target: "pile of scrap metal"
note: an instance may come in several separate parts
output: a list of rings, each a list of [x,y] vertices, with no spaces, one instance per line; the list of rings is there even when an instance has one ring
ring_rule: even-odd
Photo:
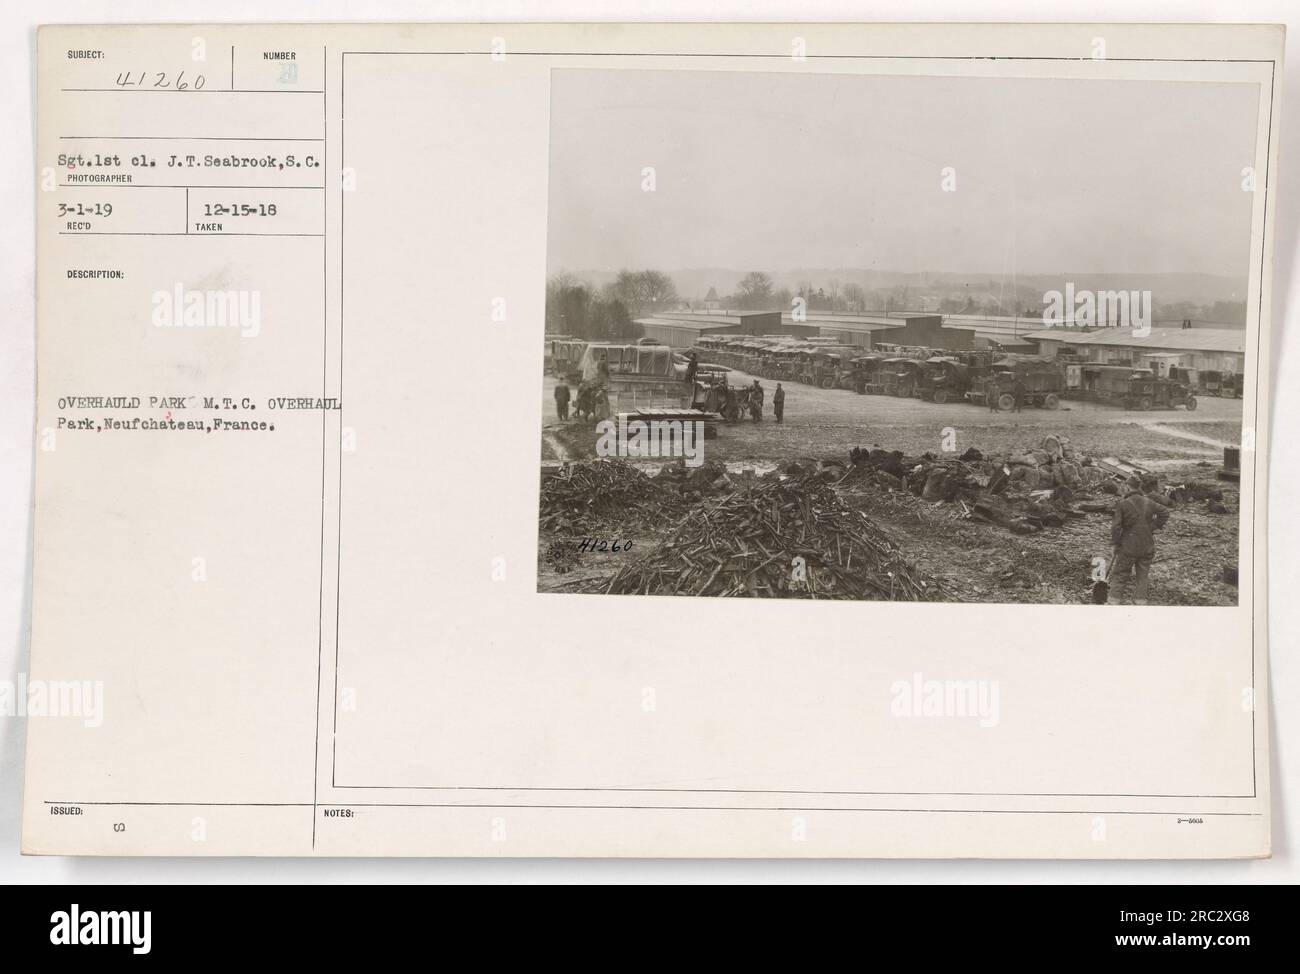
[[[615,574],[605,591],[620,594],[702,595],[906,601],[955,601],[955,596],[908,563],[899,550],[867,516],[849,504],[819,472],[800,476],[768,479],[748,488],[735,490],[718,501],[695,506],[665,541]]]
[[[540,526],[544,531],[581,532],[609,524],[617,527],[656,519],[664,513],[665,508],[678,502],[680,496],[627,461],[617,459],[567,463],[542,481],[540,495]]]
[[[701,500],[705,495],[736,490],[740,476],[728,475],[724,464],[716,460],[705,461],[697,466],[689,466],[681,459],[664,463],[653,476],[626,460],[611,458],[566,463],[544,467],[540,495],[540,526],[543,531],[576,534],[600,528],[654,527],[680,516],[686,505]]]
[[[1077,470],[1059,465],[987,460],[974,449],[957,458],[941,459],[930,453],[915,459],[878,449],[855,452],[853,468],[844,480],[849,483],[871,483],[888,490],[905,491],[927,502],[957,504],[964,516],[1002,526],[1016,533],[1032,533],[1063,524],[1067,518],[1085,516],[1073,508],[1074,490],[1065,483],[1066,479],[1078,483],[1083,475]]]
[[[662,486],[676,488],[683,500],[689,501],[698,500],[704,494],[712,490],[727,490],[732,488],[732,482],[728,475],[724,464],[716,460],[706,461],[697,466],[688,466],[682,458],[663,464],[654,479]]]
[[[845,485],[870,484],[889,490],[906,491],[926,502],[959,504],[963,516],[1004,527],[1015,533],[1029,534],[1064,524],[1069,519],[1097,513],[1110,514],[1123,485],[1136,478],[1153,497],[1168,504],[1205,500],[1210,513],[1226,513],[1221,489],[1205,484],[1174,484],[1161,491],[1149,469],[1117,457],[1095,458],[1077,454],[1063,437],[1047,436],[1033,449],[994,459],[973,448],[959,456],[946,458],[930,453],[911,459],[896,451],[854,448],[850,455],[850,467],[843,478]]]

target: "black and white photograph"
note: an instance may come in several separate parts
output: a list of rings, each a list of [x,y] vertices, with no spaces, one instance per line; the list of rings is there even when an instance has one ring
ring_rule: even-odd
[[[15,0],[0,37],[7,87],[7,375],[0,441],[10,556],[0,563],[0,882],[38,887],[8,918],[21,946],[69,957],[240,958],[326,897],[366,931],[401,913],[372,884],[928,885],[925,894],[893,896],[878,925],[924,944],[938,914],[954,927],[934,955],[991,942],[1006,956],[1240,954],[1274,940],[1284,912],[1256,887],[1294,881],[1298,614],[1287,589],[1300,532],[1292,309],[1300,210],[1285,178],[1300,141],[1285,34],[1300,18],[1278,0],[1140,5],[960,0],[604,4],[383,0],[362,12],[338,1],[135,0],[127,11],[79,0]],[[330,887],[273,908],[271,884]],[[305,956],[338,954],[334,940],[307,936]],[[208,885],[249,890],[233,909]]]
[[[552,89],[538,586],[544,592],[951,602],[1236,605],[1244,399],[1254,392],[1247,370],[1252,220],[1256,219],[1258,88],[1234,83],[732,71],[556,69]]]

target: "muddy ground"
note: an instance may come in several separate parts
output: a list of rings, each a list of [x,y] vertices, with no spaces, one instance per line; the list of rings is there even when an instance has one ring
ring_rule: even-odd
[[[1055,411],[1027,409],[1020,413],[997,413],[967,403],[936,404],[788,384],[785,423],[773,423],[770,402],[774,382],[763,380],[768,397],[763,423],[719,424],[719,437],[705,442],[704,457],[723,461],[734,474],[751,465],[760,474],[781,462],[802,458],[847,460],[850,448],[879,446],[915,457],[928,451],[941,456],[973,447],[988,455],[1019,453],[1038,445],[1046,434],[1067,438],[1075,453],[1095,457],[1118,456],[1152,468],[1163,484],[1208,483],[1224,489],[1225,514],[1200,501],[1178,505],[1158,536],[1150,596],[1152,604],[1235,605],[1238,589],[1222,579],[1225,566],[1236,565],[1239,509],[1236,483],[1216,479],[1224,447],[1240,440],[1241,401],[1201,398],[1198,410],[1136,412],[1072,401]],[[921,571],[939,578],[961,600],[984,602],[1076,603],[1088,600],[1093,558],[1109,556],[1110,514],[1092,513],[1028,536],[970,518],[960,504],[926,502],[906,491],[887,491],[873,485],[844,489],[844,499],[865,511]],[[547,558],[578,542],[561,534],[543,532],[540,538],[539,590],[599,592],[623,563],[652,549],[677,523],[633,524],[616,520],[599,526],[608,539],[633,540],[633,551],[584,553],[579,557]],[[552,396],[555,381],[548,377],[544,390],[543,462],[594,457],[595,434],[587,425],[556,421]],[[736,372],[732,381],[750,381]]]

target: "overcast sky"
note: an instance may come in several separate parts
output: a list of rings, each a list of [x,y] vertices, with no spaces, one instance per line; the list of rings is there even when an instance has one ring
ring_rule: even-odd
[[[1173,272],[1247,274],[1251,195],[1241,190],[1241,168],[1254,164],[1257,90],[1245,84],[893,77],[725,72],[557,69],[553,74],[548,267],[554,270],[717,267],[771,271],[843,267],[968,273]],[[941,192],[941,170],[955,168],[957,192]],[[641,171],[654,166],[657,191],[643,193]]]

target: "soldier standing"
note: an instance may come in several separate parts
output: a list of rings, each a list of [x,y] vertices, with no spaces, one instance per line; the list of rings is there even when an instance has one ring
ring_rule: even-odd
[[[785,396],[785,392],[780,382],[778,382],[773,397],[773,404],[775,419],[778,424],[783,423],[783,417]]]
[[[1135,577],[1133,605],[1147,605],[1149,571],[1155,552],[1154,531],[1163,526],[1168,517],[1168,509],[1145,495],[1142,482],[1135,478],[1128,483],[1125,496],[1116,504],[1112,525],[1112,542],[1115,547],[1113,567],[1121,602],[1127,597],[1131,575]]]
[[[557,415],[560,421],[567,421],[569,412],[570,394],[570,390],[566,383],[562,382],[555,387],[554,393]]]

